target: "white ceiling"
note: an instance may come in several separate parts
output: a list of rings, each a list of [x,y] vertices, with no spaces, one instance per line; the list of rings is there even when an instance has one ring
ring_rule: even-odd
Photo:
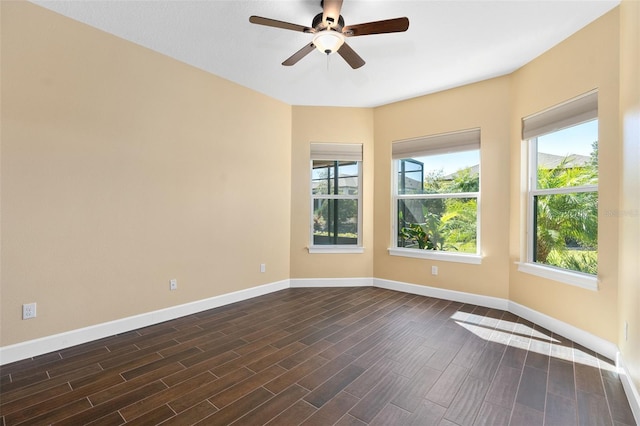
[[[522,66],[619,4],[619,0],[384,0],[345,0],[341,13],[347,25],[405,16],[410,20],[408,32],[348,38],[347,42],[367,63],[361,68],[353,71],[338,54],[327,57],[318,51],[313,51],[294,66],[285,68],[280,63],[312,40],[312,35],[251,24],[248,19],[254,15],[310,26],[313,17],[321,11],[320,0],[199,0],[147,0],[141,1],[89,0],[33,0],[39,5],[293,105],[350,106],[373,107],[507,74]]]

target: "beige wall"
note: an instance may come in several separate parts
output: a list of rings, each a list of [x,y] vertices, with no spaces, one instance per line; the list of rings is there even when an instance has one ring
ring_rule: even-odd
[[[292,175],[291,228],[291,278],[371,277],[373,273],[373,196],[374,192],[373,117],[373,110],[368,108],[335,108],[294,106],[293,113],[291,170]],[[310,146],[311,142],[338,143],[363,143],[363,241],[364,253],[352,254],[309,254],[311,205],[310,192]]]
[[[290,206],[291,106],[25,2],[1,2],[2,12],[2,176],[1,344],[2,346],[289,278]],[[21,303],[38,303],[38,318],[21,321]],[[178,291],[168,291],[170,278],[178,279]],[[259,273],[259,263],[266,263],[266,273]]]
[[[503,298],[508,298],[508,228],[504,225],[508,222],[509,170],[509,124],[507,119],[509,108],[509,77],[503,77],[377,108],[375,112],[375,235],[374,277]],[[480,127],[481,131],[481,227],[482,265],[476,265],[392,256],[386,251],[391,245],[391,143],[396,140]],[[432,264],[439,266],[439,275],[433,276],[430,272]]]
[[[620,213],[616,218],[619,222],[619,252],[620,256],[619,287],[619,312],[618,335],[619,346],[637,389],[640,389],[640,264],[640,186],[640,6],[640,2],[633,0],[624,0],[620,7],[621,20],[620,105],[620,119],[622,143],[622,160],[620,178]],[[628,340],[625,339],[625,322],[629,323]]]
[[[517,272],[524,247],[520,119],[525,116],[597,87],[600,92],[600,211],[637,212],[640,207],[638,65],[639,3],[628,1],[511,75],[373,109],[292,107],[27,3],[1,2],[2,42],[1,222],[1,346],[289,278],[375,277],[509,299],[619,344],[637,385],[640,381],[639,221],[635,214],[601,215],[600,222],[600,291],[594,292]],[[387,250],[391,243],[391,141],[475,127],[482,128],[481,213],[482,265],[473,265],[389,256]],[[309,254],[309,142],[362,143],[364,147],[363,254]],[[38,301],[38,319],[20,321],[20,304]],[[168,279],[178,278],[179,291],[169,292]],[[629,322],[630,341],[624,341],[623,322]],[[440,266],[439,276],[430,275],[430,265]],[[267,264],[267,273],[259,274],[259,263]]]
[[[618,253],[618,221],[604,212],[618,210],[619,185],[618,174],[620,163],[620,146],[618,115],[619,92],[618,75],[619,10],[615,9],[512,74],[511,129],[511,190],[510,299],[613,342],[617,341]],[[522,225],[527,220],[524,206],[524,180],[519,178],[524,171],[522,160],[526,147],[520,140],[520,120],[524,117],[579,95],[595,88],[599,90],[599,248],[598,265],[599,291],[592,291],[518,272],[515,263],[523,258],[526,238]]]
[[[375,238],[374,277],[444,288],[509,299],[614,342],[618,340],[618,219],[604,213],[618,210],[621,149],[619,133],[618,110],[620,89],[618,76],[619,50],[619,10],[615,9],[511,75],[377,108],[375,112]],[[516,263],[525,257],[525,169],[521,167],[526,154],[520,135],[522,118],[595,88],[599,89],[600,188],[599,255],[599,291],[592,291],[518,272]],[[391,143],[395,140],[464,129],[478,127],[482,129],[481,156],[481,211],[482,265],[473,265],[389,256],[387,249],[391,244],[391,175]],[[431,265],[439,265],[439,275],[434,277],[429,273]]]

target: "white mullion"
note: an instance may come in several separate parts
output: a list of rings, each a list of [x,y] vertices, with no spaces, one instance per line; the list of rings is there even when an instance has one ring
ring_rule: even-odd
[[[350,199],[357,200],[360,198],[358,195],[336,194],[314,194],[312,199]]]
[[[538,189],[531,191],[533,196],[546,195],[571,194],[569,193],[579,193],[598,192],[598,185],[582,185],[584,186],[566,187],[554,188],[542,189]]]
[[[398,194],[396,195],[398,199],[419,199],[438,199],[461,198],[478,198],[479,192],[466,192],[464,193],[447,193],[425,194]]]
[[[398,203],[399,199],[398,190],[398,168],[399,160],[392,159],[392,183],[391,181],[392,195],[391,218],[392,222],[391,231],[391,247],[398,248],[397,242],[398,238],[397,236],[399,232],[398,225]]]
[[[363,244],[362,238],[363,240],[363,201],[362,203],[363,195],[363,162],[359,160],[358,165],[358,189],[357,200],[358,206],[357,229],[357,246],[362,248]]]
[[[528,149],[528,181],[527,214],[526,233],[525,237],[527,246],[525,251],[526,261],[533,264],[533,246],[535,233],[533,229],[534,223],[534,192],[537,188],[537,137],[529,140]]]

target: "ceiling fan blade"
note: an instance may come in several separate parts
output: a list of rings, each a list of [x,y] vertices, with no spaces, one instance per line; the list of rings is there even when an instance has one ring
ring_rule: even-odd
[[[376,34],[399,32],[403,32],[407,30],[409,26],[409,21],[407,17],[398,18],[351,25],[343,28],[343,35],[349,37]]]
[[[315,45],[311,42],[295,53],[290,57],[283,62],[282,65],[287,66],[291,66],[295,64],[308,54],[315,49]]]
[[[258,16],[252,16],[248,19],[251,23],[256,24],[272,27],[290,30],[307,33],[314,33],[317,31],[315,29],[301,25],[286,22]]]
[[[322,0],[323,10],[323,23],[327,23],[327,20],[333,24],[337,24],[339,20],[340,14],[341,9],[343,1],[341,0]]]
[[[343,43],[339,50],[337,52],[354,70],[361,67],[366,63],[347,43]]]

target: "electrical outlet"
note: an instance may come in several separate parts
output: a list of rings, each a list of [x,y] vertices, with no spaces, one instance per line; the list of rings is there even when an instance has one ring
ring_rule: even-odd
[[[260,264],[260,272],[262,273],[266,272],[266,264],[262,263],[264,264]]]
[[[170,282],[170,291],[177,290],[177,279],[171,279]]]
[[[432,265],[431,270],[432,275],[438,275],[438,268],[437,266],[433,266]]]
[[[23,304],[22,307],[22,319],[24,320],[34,318],[36,317],[36,304],[34,301],[33,303]]]

